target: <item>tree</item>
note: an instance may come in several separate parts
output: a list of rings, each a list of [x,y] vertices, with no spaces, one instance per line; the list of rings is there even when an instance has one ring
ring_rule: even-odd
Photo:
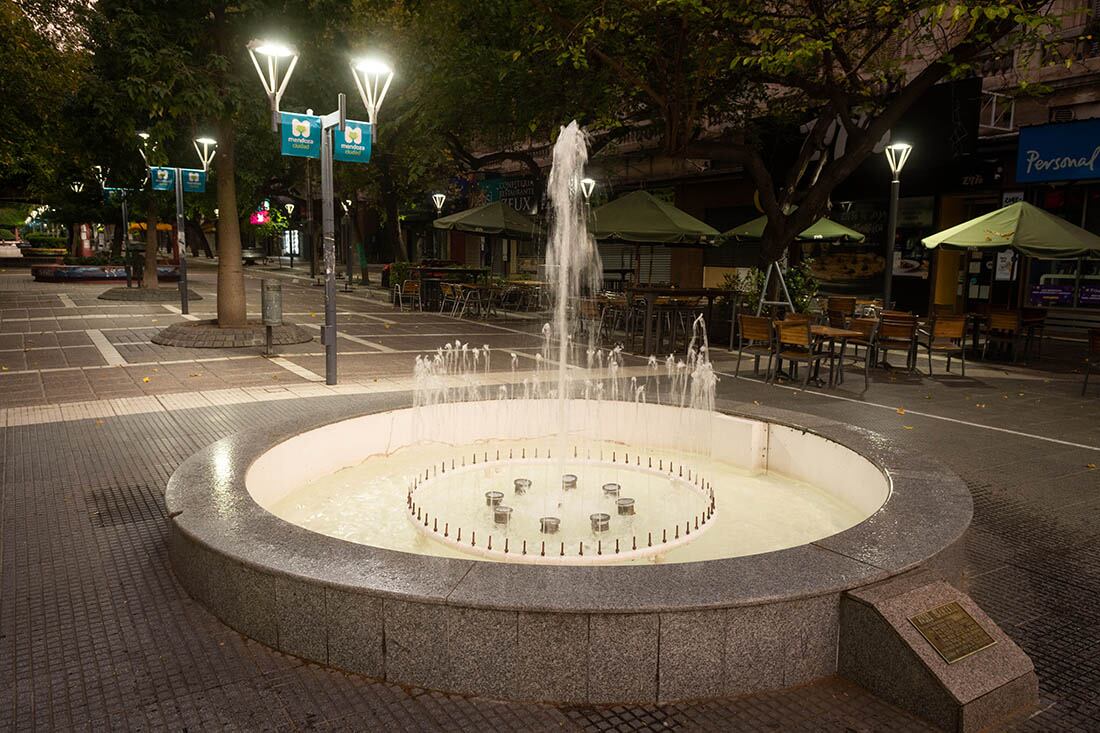
[[[979,57],[1001,45],[1034,49],[1057,23],[1047,0],[982,0],[945,4],[930,0],[734,0],[729,2],[614,0],[596,6],[577,0],[551,3],[535,0],[539,13],[531,19],[517,51],[554,61],[559,68],[592,69],[609,80],[608,98],[622,102],[617,125],[629,118],[659,129],[664,151],[672,156],[720,158],[740,162],[756,185],[768,222],[764,233],[763,254],[770,262],[783,254],[797,234],[826,212],[831,192],[867,158],[912,105],[937,82],[971,73]],[[777,130],[805,125],[809,131],[791,150],[774,149]],[[836,154],[832,144],[839,129],[848,136],[844,153]]]

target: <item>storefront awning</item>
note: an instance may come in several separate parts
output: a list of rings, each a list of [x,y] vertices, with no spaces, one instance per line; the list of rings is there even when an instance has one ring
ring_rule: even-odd
[[[1071,258],[1088,254],[1100,255],[1100,237],[1057,216],[1025,202],[1017,202],[921,240],[927,248],[942,247],[960,249],[976,248],[985,249],[1011,248],[1029,256],[1044,258]]]

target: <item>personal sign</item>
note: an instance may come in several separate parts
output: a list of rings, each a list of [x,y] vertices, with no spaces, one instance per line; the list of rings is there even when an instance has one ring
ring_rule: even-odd
[[[207,174],[206,171],[199,169],[181,169],[183,191],[191,193],[201,193],[205,191]]]
[[[371,127],[369,123],[350,120],[346,120],[344,130],[333,129],[333,156],[335,160],[356,163],[367,163],[371,155]]]
[[[321,120],[320,116],[280,112],[280,121],[281,151],[282,155],[312,158],[320,158]]]
[[[1017,181],[1023,183],[1100,179],[1100,118],[1059,124],[1050,124],[1021,128],[1018,142]]]
[[[176,169],[169,167],[152,166],[150,169],[150,180],[152,189],[159,191],[170,191],[175,189],[175,183]]]

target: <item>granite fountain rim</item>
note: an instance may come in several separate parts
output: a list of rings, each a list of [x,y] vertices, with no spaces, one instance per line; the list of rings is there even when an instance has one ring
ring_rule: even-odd
[[[893,486],[882,508],[854,527],[807,544],[761,554],[688,563],[623,566],[547,566],[428,556],[374,547],[323,535],[280,519],[256,503],[244,484],[247,470],[262,453],[298,433],[370,414],[411,407],[411,392],[370,396],[368,404],[338,415],[329,410],[292,417],[268,427],[244,430],[213,442],[184,461],[169,479],[164,501],[175,530],[196,545],[259,572],[320,586],[406,601],[508,611],[575,613],[654,613],[727,608],[793,601],[841,592],[911,570],[957,542],[969,527],[974,503],[965,483],[941,462],[885,436],[826,417],[730,400],[717,400],[717,410],[725,415],[769,422],[816,435],[861,454],[887,476]]]

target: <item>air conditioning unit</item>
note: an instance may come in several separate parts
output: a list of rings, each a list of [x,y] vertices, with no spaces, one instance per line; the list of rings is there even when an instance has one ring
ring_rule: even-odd
[[[1064,106],[1062,107],[1052,107],[1049,112],[1049,118],[1051,123],[1061,123],[1073,121],[1075,118],[1075,110],[1071,107]]]

